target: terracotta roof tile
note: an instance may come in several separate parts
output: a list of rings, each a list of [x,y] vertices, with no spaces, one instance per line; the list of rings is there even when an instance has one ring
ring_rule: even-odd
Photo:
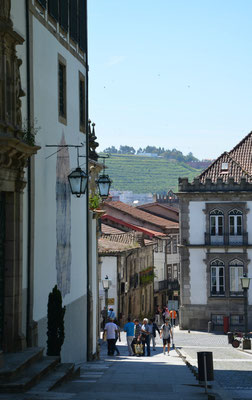
[[[177,222],[170,221],[164,218],[158,217],[156,216],[124,203],[119,201],[110,201],[105,203],[105,208],[108,214],[110,214],[109,209],[109,208],[113,209],[114,208],[123,212],[124,213],[128,214],[139,220],[145,221],[157,226],[164,228],[164,229],[169,228],[178,228],[178,225],[179,226]]]
[[[251,132],[229,152],[225,152],[219,157],[204,171],[199,175],[199,179],[203,184],[205,182],[206,178],[210,178],[213,182],[217,182],[217,178],[222,178],[224,182],[227,182],[230,177],[233,177],[235,182],[239,183],[241,178],[244,177],[248,182],[252,182],[252,132]],[[228,168],[223,170],[223,163],[226,163]]]

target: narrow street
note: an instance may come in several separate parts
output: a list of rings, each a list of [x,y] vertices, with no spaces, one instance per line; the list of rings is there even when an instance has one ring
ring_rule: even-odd
[[[93,363],[88,363],[81,365],[81,377],[60,387],[57,391],[66,396],[60,398],[80,400],[87,398],[91,400],[123,399],[155,399],[153,398],[179,400],[200,399],[245,400],[252,399],[252,382],[251,378],[252,366],[252,353],[246,353],[229,345],[226,335],[201,332],[194,332],[180,331],[175,327],[174,340],[177,350],[171,350],[170,356],[163,355],[162,350],[161,339],[157,338],[157,352],[151,351],[152,357],[128,357],[125,337],[122,333],[122,342],[118,344],[120,356],[110,357],[106,356],[106,344],[101,346],[101,361]],[[199,387],[194,375],[179,355],[178,352],[184,356],[191,365],[197,366],[197,351],[213,351],[215,382],[211,382],[212,387],[209,391],[210,396],[206,395],[203,388]]]

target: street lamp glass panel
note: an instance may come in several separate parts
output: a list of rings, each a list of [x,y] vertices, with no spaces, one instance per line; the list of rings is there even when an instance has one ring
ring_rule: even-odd
[[[250,283],[250,278],[246,277],[239,278],[241,279],[241,284],[243,289],[249,289]]]
[[[100,196],[103,198],[107,198],[109,196],[109,192],[111,184],[112,184],[112,180],[110,179],[108,175],[101,175],[97,181],[96,180],[98,187]]]
[[[104,290],[109,289],[111,281],[108,279],[104,279],[103,281],[102,279],[103,288]]]
[[[86,173],[78,167],[68,176],[68,178],[72,194],[74,194],[78,197],[85,193],[87,185],[87,180],[88,178]]]

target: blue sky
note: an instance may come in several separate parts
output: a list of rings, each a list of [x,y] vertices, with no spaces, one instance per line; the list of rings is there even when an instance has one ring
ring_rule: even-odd
[[[252,33],[251,29],[252,7],[252,0],[88,0],[89,32],[89,116],[96,124],[96,131],[101,150],[109,146],[131,145],[136,149],[150,145],[160,146],[171,149],[176,148],[186,154],[191,151],[198,158],[215,158],[223,152],[230,149],[252,130]]]

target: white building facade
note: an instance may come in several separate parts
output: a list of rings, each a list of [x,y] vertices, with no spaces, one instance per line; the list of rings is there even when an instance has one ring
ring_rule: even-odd
[[[14,0],[5,4],[11,5],[10,14],[14,28],[24,39],[24,44],[17,47],[17,55],[23,61],[20,69],[22,87],[26,95],[22,100],[22,109],[23,123],[29,123],[31,135],[41,150],[29,163],[26,177],[27,183],[23,197],[22,260],[22,333],[28,345],[38,345],[46,348],[47,332],[47,305],[49,293],[56,284],[61,292],[66,311],[65,316],[65,340],[62,348],[61,357],[63,362],[77,362],[95,357],[97,349],[98,327],[98,303],[96,223],[89,211],[87,194],[79,198],[71,194],[68,179],[70,172],[77,167],[78,161],[82,164],[82,169],[88,172],[88,159],[87,136],[88,131],[87,62],[87,6],[85,0],[64,0],[59,2],[42,0]],[[78,160],[77,150],[75,146],[79,146],[79,154],[84,157]]]
[[[244,293],[242,289],[240,278],[245,274],[252,278],[252,265],[251,261],[252,251],[252,203],[251,199],[252,185],[243,178],[237,184],[232,177],[225,182],[220,177],[216,183],[209,179],[204,182],[196,178],[193,183],[188,183],[188,179],[181,179],[179,186],[181,246],[180,248],[181,268],[180,327],[184,329],[207,329],[209,320],[213,325],[213,329],[220,330],[227,328],[231,330],[244,330]],[[252,291],[248,290],[248,317],[249,329],[251,329],[252,317]],[[224,328],[224,317],[226,317],[228,325]]]

